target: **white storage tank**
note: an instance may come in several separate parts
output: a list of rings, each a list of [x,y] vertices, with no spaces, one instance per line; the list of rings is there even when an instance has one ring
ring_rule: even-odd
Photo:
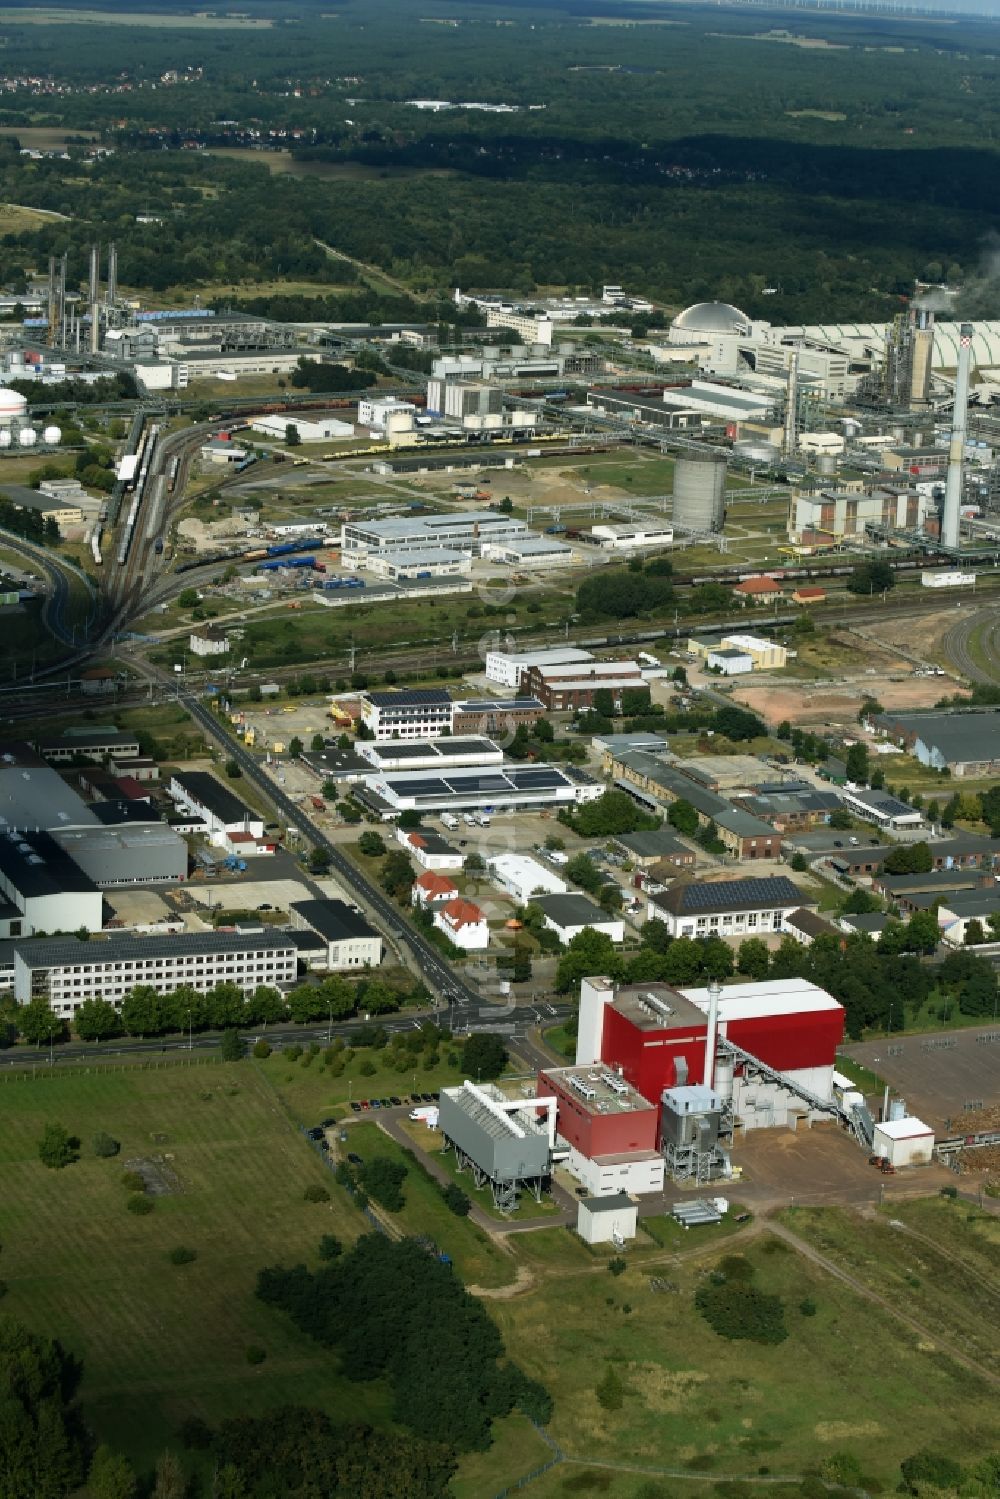
[[[54,425],[49,425],[44,428],[42,435],[43,442],[48,445],[57,445],[61,440],[62,434],[61,427]]]
[[[24,395],[6,387],[0,386],[0,425],[7,426],[14,420],[25,418],[27,411],[27,401]]]
[[[725,520],[725,487],[727,460],[724,453],[694,451],[678,455],[675,461],[673,495],[673,520],[676,528],[702,532],[718,533],[722,531]]]
[[[30,427],[22,427],[18,433],[18,444],[22,447],[30,447],[35,445],[37,441],[37,434],[34,428]]]

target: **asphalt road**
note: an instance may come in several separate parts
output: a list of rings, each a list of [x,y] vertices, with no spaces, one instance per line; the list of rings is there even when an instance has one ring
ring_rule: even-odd
[[[402,954],[409,953],[426,983],[444,1002],[477,1010],[484,1002],[482,994],[470,985],[451,968],[447,961],[406,919],[389,897],[370,882],[333,842],[311,821],[303,810],[265,776],[259,762],[228,734],[215,716],[195,697],[185,696],[180,699],[196,723],[239,765],[242,772],[277,810],[286,824],[296,828],[308,842],[327,856],[331,870],[372,916],[382,932]],[[504,1011],[494,1004],[492,1009],[498,1020]]]
[[[391,1035],[417,1028],[423,1020],[448,1020],[458,1034],[485,1031],[501,1034],[517,1044],[518,1052],[533,1064],[552,1065],[552,1059],[526,1038],[541,1020],[552,1025],[574,1013],[572,1005],[544,1006],[544,1017],[534,1004],[526,1002],[505,1014],[489,1001],[479,1001],[455,1014],[442,1015],[441,1007],[395,1014],[368,1021],[361,1017],[329,1024],[292,1025],[287,1023],[271,1026],[264,1025],[240,1032],[248,1046],[263,1036],[276,1048],[315,1041],[324,1044],[341,1037],[346,1043],[361,1028],[373,1023]],[[0,1053],[0,1068],[103,1062],[117,1057],[150,1058],[167,1053],[214,1053],[222,1042],[220,1032],[158,1038],[121,1038],[108,1042],[44,1044],[38,1047],[18,1046]]]

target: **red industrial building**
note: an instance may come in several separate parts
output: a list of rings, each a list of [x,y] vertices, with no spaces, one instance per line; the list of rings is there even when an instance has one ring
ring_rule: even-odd
[[[539,1072],[537,1096],[554,1096],[558,1101],[558,1132],[567,1142],[588,1157],[655,1151],[657,1144],[658,1108],[606,1067],[592,1068],[553,1068]]]
[[[810,1112],[794,1091],[795,1087],[825,1101],[832,1097],[832,1077],[837,1048],[843,1037],[844,1009],[831,995],[808,981],[797,978],[727,986],[718,993],[718,1040],[731,1043],[786,1078],[793,1090],[757,1078],[745,1084],[743,1064],[722,1048],[715,1068],[705,1070],[711,999],[708,988],[677,990],[663,983],[617,987],[609,978],[595,977],[582,981],[576,1072],[601,1069],[618,1075],[643,1097],[658,1104],[664,1090],[706,1082],[724,1097],[732,1097],[735,1115],[747,1126],[785,1123]]]

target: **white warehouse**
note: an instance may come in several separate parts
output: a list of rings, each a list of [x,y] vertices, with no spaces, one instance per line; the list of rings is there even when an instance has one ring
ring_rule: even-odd
[[[290,428],[297,433],[299,443],[307,443],[350,438],[354,436],[354,425],[337,418],[320,416],[308,418],[279,414],[254,417],[250,424],[253,431],[281,442],[285,442]]]
[[[568,889],[567,883],[535,859],[517,854],[500,854],[487,861],[491,875],[496,883],[509,895],[520,904],[527,904],[535,895],[565,894]]]

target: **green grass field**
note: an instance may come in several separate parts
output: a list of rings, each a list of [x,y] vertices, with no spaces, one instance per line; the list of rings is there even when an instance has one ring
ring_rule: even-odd
[[[758,1287],[783,1296],[789,1339],[775,1347],[724,1340],[711,1330],[691,1304],[699,1274],[715,1258],[710,1240],[708,1259],[664,1256],[661,1270],[648,1258],[617,1279],[598,1270],[580,1245],[576,1270],[561,1256],[560,1231],[529,1236],[528,1255],[549,1239],[562,1267],[525,1294],[493,1304],[493,1312],[525,1368],[547,1382],[557,1405],[550,1432],[569,1456],[582,1462],[631,1463],[717,1477],[802,1473],[838,1450],[854,1453],[871,1476],[895,1484],[898,1464],[932,1432],[935,1445],[971,1460],[994,1447],[1000,1435],[991,1388],[951,1360],[921,1346],[911,1332],[806,1261],[764,1235],[734,1246],[754,1263]],[[611,1363],[626,1386],[621,1411],[602,1410],[594,1391]],[[601,1492],[631,1497],[640,1485],[617,1473]],[[550,1495],[575,1492],[556,1471],[537,1491]],[[652,1273],[670,1277],[678,1292],[654,1294],[648,1282]],[[965,1291],[966,1313],[976,1312],[978,1285]],[[798,1308],[808,1297],[817,1304],[816,1316],[805,1316]],[[878,1371],[877,1380],[858,1378],[859,1367]],[[669,1495],[688,1491],[686,1485],[663,1489]],[[684,1247],[697,1247],[693,1230]]]
[[[247,1064],[42,1074],[13,1077],[0,1088],[0,1227],[6,1311],[46,1336],[56,1337],[84,1363],[82,1395],[88,1419],[98,1434],[147,1464],[191,1413],[213,1421],[287,1401],[318,1403],[353,1417],[383,1413],[384,1392],[377,1386],[347,1386],[329,1355],[304,1341],[287,1322],[255,1301],[253,1290],[257,1270],[267,1263],[314,1262],[318,1238],[329,1231],[352,1243],[365,1226],[345,1194],[334,1189],[331,1205],[304,1202],[304,1188],[330,1179],[254,1066]],[[176,1191],[157,1199],[154,1213],[142,1218],[127,1212],[121,1178],[125,1161],[159,1156],[176,1178]],[[37,1140],[50,1120],[59,1121],[83,1140],[81,1161],[62,1171],[49,1171],[37,1160]],[[90,1139],[103,1128],[122,1142],[120,1157],[102,1161],[91,1154]],[[197,1250],[197,1262],[176,1268],[166,1254],[179,1244]],[[244,1355],[252,1343],[268,1350],[265,1364],[251,1368]]]
[[[940,1199],[916,1205],[896,1205],[869,1224],[842,1210],[788,1209],[782,1216],[784,1222],[824,1254],[889,1301],[980,1363],[983,1367],[1000,1373],[1000,1348],[996,1334],[1000,1310],[1000,1222],[963,1204]],[[892,1227],[891,1220],[902,1221],[927,1236],[918,1240]]]
[[[359,1154],[366,1163],[379,1157],[399,1161],[408,1166],[408,1175],[403,1184],[405,1204],[400,1212],[390,1215],[404,1235],[429,1235],[442,1251],[449,1254],[458,1273],[467,1284],[494,1287],[506,1285],[513,1281],[517,1270],[514,1256],[501,1249],[468,1218],[458,1217],[446,1207],[439,1186],[404,1158],[401,1147],[381,1131],[375,1123],[364,1122],[350,1129],[348,1143],[341,1148]]]

